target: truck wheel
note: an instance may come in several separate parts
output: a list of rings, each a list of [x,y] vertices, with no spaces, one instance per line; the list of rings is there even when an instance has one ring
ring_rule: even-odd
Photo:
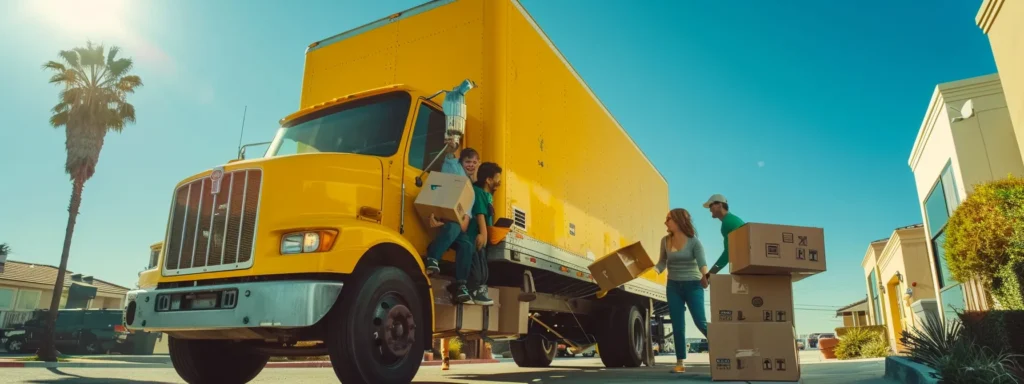
[[[598,344],[606,346],[606,351],[600,354],[601,360],[607,368],[624,367],[639,367],[643,360],[645,323],[638,308],[634,305],[624,309],[620,309],[612,312],[606,329],[598,335]]]
[[[252,352],[241,346],[228,341],[220,340],[192,340],[169,337],[168,342],[169,354],[173,365],[176,371],[183,380],[191,384],[209,383],[224,384],[244,384],[255,378],[262,371],[270,357]]]
[[[549,341],[539,334],[530,334],[524,339],[510,342],[510,350],[514,360],[519,367],[543,368],[550,366],[554,359],[557,352],[557,343]]]
[[[357,278],[353,284],[344,287],[340,301],[334,306],[327,319],[327,347],[335,374],[343,384],[373,384],[408,383],[412,381],[419,369],[424,351],[423,339],[430,331],[423,316],[421,299],[410,277],[398,268],[388,266],[378,268]]]

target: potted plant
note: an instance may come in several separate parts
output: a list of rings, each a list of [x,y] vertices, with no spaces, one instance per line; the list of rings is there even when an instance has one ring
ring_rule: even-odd
[[[822,354],[825,359],[836,359],[835,349],[839,342],[839,340],[834,338],[823,338],[818,340],[818,345],[820,350]]]

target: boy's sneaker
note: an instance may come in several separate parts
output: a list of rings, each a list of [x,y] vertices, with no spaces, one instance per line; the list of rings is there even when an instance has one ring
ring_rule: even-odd
[[[459,284],[453,293],[454,300],[456,303],[469,304],[473,304],[473,298],[467,288],[465,284]]]
[[[439,264],[438,261],[431,258],[427,258],[425,262],[426,266],[426,270],[429,277],[440,272]]]
[[[479,305],[489,306],[494,304],[493,300],[487,296],[487,291],[488,291],[486,286],[481,286],[473,291],[472,298],[473,302]]]

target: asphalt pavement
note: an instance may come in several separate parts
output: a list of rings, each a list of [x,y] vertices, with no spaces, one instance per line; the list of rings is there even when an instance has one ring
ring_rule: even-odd
[[[432,383],[481,383],[494,384],[517,383],[632,383],[639,382],[662,383],[687,383],[710,382],[709,366],[705,363],[692,363],[685,374],[670,374],[672,356],[659,356],[657,366],[632,369],[605,369],[598,358],[572,358],[558,359],[552,367],[544,369],[521,369],[511,362],[491,364],[453,365],[450,371],[442,371],[437,366],[425,366],[421,368],[414,382],[423,384]],[[126,368],[22,368],[2,369],[0,383],[120,384],[125,383],[184,383],[172,368]],[[870,360],[866,361],[815,363],[802,364],[802,382],[810,384],[895,383],[884,378],[884,360]],[[339,383],[331,368],[277,368],[264,370],[252,383],[302,382],[307,383]]]

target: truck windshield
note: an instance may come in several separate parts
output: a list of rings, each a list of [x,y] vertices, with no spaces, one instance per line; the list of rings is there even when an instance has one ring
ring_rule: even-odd
[[[346,103],[319,111],[295,120],[280,128],[273,142],[267,152],[268,157],[308,153],[350,153],[386,157],[397,153],[411,103],[411,96],[404,92],[392,92]]]

